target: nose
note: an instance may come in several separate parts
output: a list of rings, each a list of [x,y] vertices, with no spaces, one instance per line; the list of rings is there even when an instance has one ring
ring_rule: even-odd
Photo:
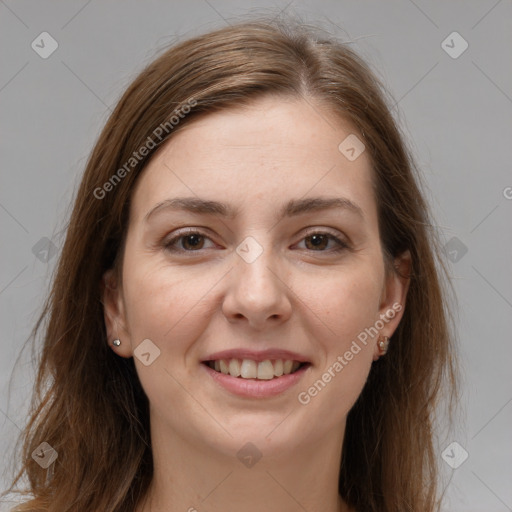
[[[249,262],[235,255],[238,260],[233,270],[228,274],[229,278],[228,286],[222,306],[222,311],[230,323],[246,322],[252,328],[260,331],[273,326],[277,326],[290,319],[292,308],[290,298],[293,293],[286,280],[290,270],[285,268],[286,262],[280,262],[270,249],[265,249],[255,261]]]

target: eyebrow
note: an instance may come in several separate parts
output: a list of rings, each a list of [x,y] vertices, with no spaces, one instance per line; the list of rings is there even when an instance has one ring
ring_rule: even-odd
[[[221,216],[227,218],[235,218],[239,213],[239,209],[235,208],[224,203],[192,197],[177,197],[162,201],[155,206],[145,215],[144,220],[146,222],[157,212],[170,210],[177,211],[182,210],[197,214]],[[354,213],[364,219],[364,215],[362,209],[352,201],[346,198],[338,198],[312,197],[314,198],[296,199],[292,199],[282,207],[278,215],[279,219],[295,216],[306,213],[336,208],[346,210]]]

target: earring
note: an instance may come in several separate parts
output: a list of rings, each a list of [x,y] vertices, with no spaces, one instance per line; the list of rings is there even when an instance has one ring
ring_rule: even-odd
[[[389,344],[389,337],[387,336],[380,336],[379,339],[378,343],[379,351],[379,355],[385,355],[387,352]]]
[[[113,340],[112,344],[115,346],[119,346],[121,345],[121,341],[118,339],[114,339],[116,340]]]

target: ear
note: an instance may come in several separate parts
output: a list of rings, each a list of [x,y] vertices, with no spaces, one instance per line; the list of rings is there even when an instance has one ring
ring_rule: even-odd
[[[383,325],[378,335],[391,338],[402,318],[405,308],[407,294],[410,282],[411,266],[411,257],[408,250],[394,260],[393,264],[393,268],[386,271],[386,276],[379,308],[379,319]],[[377,360],[380,356],[376,338],[373,361]]]
[[[101,286],[102,290],[101,294],[104,313],[104,317],[107,335],[107,342],[112,349],[120,356],[128,358],[133,356],[130,333],[127,328],[123,298],[122,289],[118,281],[114,269],[110,269],[103,274]],[[117,347],[111,343],[117,338],[121,340],[121,345]]]

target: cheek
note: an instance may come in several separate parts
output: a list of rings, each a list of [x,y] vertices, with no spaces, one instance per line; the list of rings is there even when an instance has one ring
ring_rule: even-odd
[[[341,348],[352,340],[363,330],[372,325],[378,317],[378,313],[382,288],[382,277],[379,272],[374,269],[379,267],[375,264],[373,272],[370,268],[347,268],[337,271],[325,272],[324,277],[320,274],[313,279],[303,279],[300,286],[300,298],[304,305],[319,318],[328,330],[330,343],[335,348]]]
[[[208,292],[219,278],[209,272],[200,274],[175,268],[153,267],[146,269],[141,265],[131,265],[127,263],[126,268],[126,285],[125,289],[127,320],[134,347],[144,339],[149,338],[161,349],[163,355],[172,351],[174,358],[186,355],[187,344],[198,336],[203,327],[201,320],[206,318],[205,309],[208,304]]]
[[[175,269],[154,267],[146,272],[141,266],[129,265],[125,266],[128,279],[125,289],[127,321],[133,350],[144,340],[149,339],[159,350],[157,357],[147,366],[135,356],[134,361],[140,382],[153,407],[160,412],[168,409],[170,402],[184,412],[189,411],[195,412],[193,401],[183,392],[182,383],[189,373],[196,371],[190,363],[193,359],[194,341],[201,337],[208,325],[211,313],[205,309],[210,306],[208,293],[220,278],[207,273],[201,276]]]
[[[381,289],[381,276],[378,270],[378,265],[374,265],[372,270],[368,267],[363,270],[349,269],[340,270],[333,279],[333,272],[328,279],[316,279],[302,284],[302,296],[304,303],[314,314],[310,313],[311,322],[317,323],[321,320],[320,329],[311,329],[311,335],[323,355],[319,367],[301,390],[303,393],[300,398],[302,404],[308,404],[309,411],[326,418],[325,429],[335,425],[342,421],[357,399],[364,386],[372,364],[374,339],[368,336],[365,330],[373,325],[378,317]]]

